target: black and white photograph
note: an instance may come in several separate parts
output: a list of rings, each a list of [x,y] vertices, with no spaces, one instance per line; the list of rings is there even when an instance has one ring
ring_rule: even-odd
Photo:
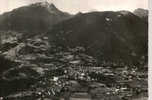
[[[148,0],[0,0],[0,100],[148,100],[149,96],[148,89],[148,62],[149,58],[148,53],[148,18],[149,20]]]

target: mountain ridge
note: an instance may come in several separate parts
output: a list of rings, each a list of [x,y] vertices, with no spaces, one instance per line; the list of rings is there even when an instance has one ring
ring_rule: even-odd
[[[87,48],[88,49],[88,53],[92,54],[96,56],[103,56],[103,59],[108,58],[113,59],[117,58],[117,53],[119,57],[121,59],[127,58],[127,59],[136,57],[140,55],[141,56],[146,54],[147,52],[147,44],[148,38],[147,40],[148,35],[147,33],[148,23],[143,19],[139,16],[134,13],[127,11],[124,10],[120,11],[106,11],[98,12],[100,11],[84,13],[79,13],[75,15],[74,16],[63,12],[56,8],[54,4],[50,4],[47,2],[40,2],[38,3],[32,4],[27,6],[21,7],[10,12],[4,14],[0,16],[0,30],[10,30],[28,33],[24,35],[26,36],[30,34],[39,35],[39,33],[48,33],[47,36],[48,36],[50,41],[54,41],[58,44],[62,44],[65,46],[83,46]],[[111,55],[115,56],[114,57],[114,58],[110,56]],[[114,48],[116,50],[111,50]],[[95,51],[98,50],[99,48],[99,51]],[[118,48],[117,46],[118,43]],[[124,57],[122,56],[125,55]]]
[[[133,59],[129,59],[131,58],[135,58],[134,60],[138,58],[140,54],[141,55],[144,55],[147,51],[147,38],[148,32],[147,28],[148,28],[147,23],[146,23],[137,16],[130,12],[124,12],[120,11],[116,12],[108,11],[104,11],[106,12],[93,12],[82,14],[80,14],[68,20],[62,22],[54,26],[54,28],[47,33],[50,34],[50,39],[51,43],[52,41],[57,43],[60,45],[69,46],[73,47],[77,45],[83,46],[87,48],[91,45],[93,46],[88,50],[89,54],[94,54],[92,55],[103,57],[103,59],[123,59],[127,58],[127,60],[133,61]],[[97,54],[99,48],[99,53],[103,53],[101,54]]]
[[[46,4],[40,3],[36,3],[34,4],[33,4],[26,6],[15,9],[13,11],[5,13],[1,15],[0,16],[0,30],[5,30],[22,31],[37,33],[40,33],[45,32],[53,25],[65,19],[70,17],[71,15],[67,13],[65,13],[57,9],[54,4]]]

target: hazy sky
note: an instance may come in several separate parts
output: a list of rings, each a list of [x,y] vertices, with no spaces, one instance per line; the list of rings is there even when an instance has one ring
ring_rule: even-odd
[[[148,6],[148,0],[47,0],[49,2],[51,2],[55,4],[57,8],[58,8],[63,11],[66,11],[72,13],[76,13],[80,11],[84,12],[98,10],[98,11],[113,10],[129,10],[131,11],[137,8],[146,8],[147,10]],[[1,13],[12,10],[12,9],[16,8],[33,3],[42,1],[46,1],[46,0],[0,0],[0,13]]]

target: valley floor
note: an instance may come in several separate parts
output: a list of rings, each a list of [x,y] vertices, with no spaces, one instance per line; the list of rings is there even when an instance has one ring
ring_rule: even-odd
[[[61,47],[48,43],[48,37],[36,37],[27,39],[23,41],[19,40],[20,36],[14,35],[9,37],[3,39],[0,50],[2,59],[1,61],[5,60],[12,64],[7,65],[0,61],[1,66],[0,77],[0,100],[147,100],[148,96],[148,72],[147,67],[143,65],[137,66],[129,66],[122,64],[108,63],[104,62],[100,64],[97,59],[85,53],[85,48],[81,47],[72,48],[64,49]]]

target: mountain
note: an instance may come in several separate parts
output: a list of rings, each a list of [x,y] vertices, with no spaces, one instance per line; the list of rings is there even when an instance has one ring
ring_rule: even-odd
[[[57,24],[48,32],[49,36],[50,42],[54,42],[59,45],[65,46],[66,47],[70,47],[81,46],[85,47],[88,53],[98,58],[98,57],[103,60],[114,61],[119,61],[123,60],[124,61],[131,62],[131,63],[138,60],[142,58],[147,54],[148,28],[148,23],[146,23],[137,16],[130,12],[126,11],[119,11],[117,12],[108,11],[104,12],[94,12],[82,14],[79,14],[74,17],[70,19]]]
[[[0,30],[0,100],[7,100],[62,100],[60,99],[68,100],[75,97],[80,100],[83,99],[92,99],[97,100],[101,98],[105,100],[128,100],[140,98],[140,93],[144,99],[148,98],[147,95],[148,84],[147,80],[148,66],[143,62],[147,54],[147,33],[148,23],[141,18],[127,11],[111,12],[105,12],[79,13],[74,16],[69,15],[58,10],[54,5],[43,2],[20,8],[8,13],[1,15],[0,20],[2,29],[7,31]],[[111,61],[139,61],[141,65],[128,65],[123,62],[119,63],[107,62],[104,60]],[[46,32],[49,27],[50,30],[45,34],[32,34],[33,36],[27,34],[22,31],[26,31],[28,34],[40,32]],[[40,27],[40,22],[44,22],[46,26]],[[60,18],[64,13],[67,17],[60,19]],[[50,22],[45,21],[47,17]],[[103,63],[99,62],[103,60]],[[83,98],[87,96],[89,98]]]
[[[67,13],[61,11],[56,8],[54,4],[51,4],[47,2],[37,2],[39,3],[32,4],[28,6],[21,7],[13,10],[13,11],[5,13],[1,15],[0,16],[0,30],[11,30],[15,31],[28,32],[39,33],[44,32],[53,25],[65,19],[66,19],[71,16]]]
[[[135,10],[134,13],[134,14],[138,16],[147,22],[148,22],[148,10],[139,8]]]

